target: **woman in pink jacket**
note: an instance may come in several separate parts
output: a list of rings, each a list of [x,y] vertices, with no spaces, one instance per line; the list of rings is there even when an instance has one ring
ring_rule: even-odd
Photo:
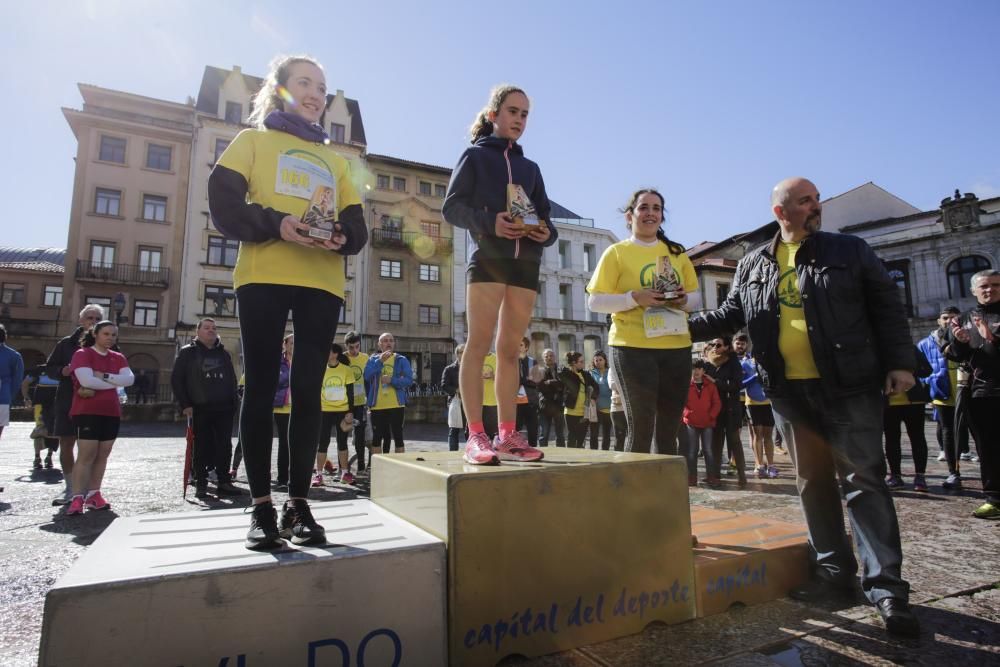
[[[713,455],[711,444],[716,420],[721,410],[721,402],[718,391],[711,379],[705,377],[705,360],[698,359],[693,362],[692,377],[689,388],[687,401],[683,413],[686,437],[686,454],[689,486],[697,486],[697,468],[699,444],[706,457],[706,471],[714,470],[711,459]],[[719,478],[707,476],[705,482],[709,487],[716,488],[722,485]]]

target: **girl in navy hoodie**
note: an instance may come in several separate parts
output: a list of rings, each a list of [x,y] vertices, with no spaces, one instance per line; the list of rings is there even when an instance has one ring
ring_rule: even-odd
[[[470,431],[463,458],[471,464],[498,464],[500,460],[533,461],[542,459],[542,452],[531,446],[516,428],[516,396],[519,384],[518,345],[529,325],[539,285],[538,277],[543,248],[556,242],[557,233],[549,218],[551,208],[538,165],[524,157],[518,141],[526,128],[530,103],[524,91],[511,85],[494,87],[488,104],[479,114],[471,129],[472,147],[465,150],[454,169],[443,206],[444,220],[469,232],[474,246],[467,268],[467,316],[469,332],[460,372],[460,392]],[[496,343],[497,365],[495,386],[499,418],[499,436],[491,442],[482,424],[483,384],[479,374],[499,321]]]

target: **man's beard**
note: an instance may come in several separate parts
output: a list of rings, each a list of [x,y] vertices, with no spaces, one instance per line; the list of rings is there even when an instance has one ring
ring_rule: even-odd
[[[818,215],[808,217],[806,220],[803,227],[805,231],[811,234],[820,231],[822,224],[821,217],[822,216]]]

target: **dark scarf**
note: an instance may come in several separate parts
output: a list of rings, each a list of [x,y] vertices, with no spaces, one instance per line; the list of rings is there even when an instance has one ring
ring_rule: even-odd
[[[330,139],[320,124],[311,123],[297,114],[276,110],[268,114],[263,123],[268,129],[284,131],[306,141],[328,144]]]

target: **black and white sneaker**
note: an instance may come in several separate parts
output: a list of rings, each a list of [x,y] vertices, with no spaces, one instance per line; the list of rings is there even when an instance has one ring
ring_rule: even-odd
[[[306,500],[302,499],[288,500],[284,506],[281,524],[281,536],[290,539],[292,543],[298,546],[313,545],[321,545],[326,543],[325,529],[316,523]]]
[[[250,527],[245,543],[245,547],[250,550],[263,551],[278,549],[284,546],[284,542],[281,538],[277,524],[277,514],[272,502],[265,502],[253,506]]]

